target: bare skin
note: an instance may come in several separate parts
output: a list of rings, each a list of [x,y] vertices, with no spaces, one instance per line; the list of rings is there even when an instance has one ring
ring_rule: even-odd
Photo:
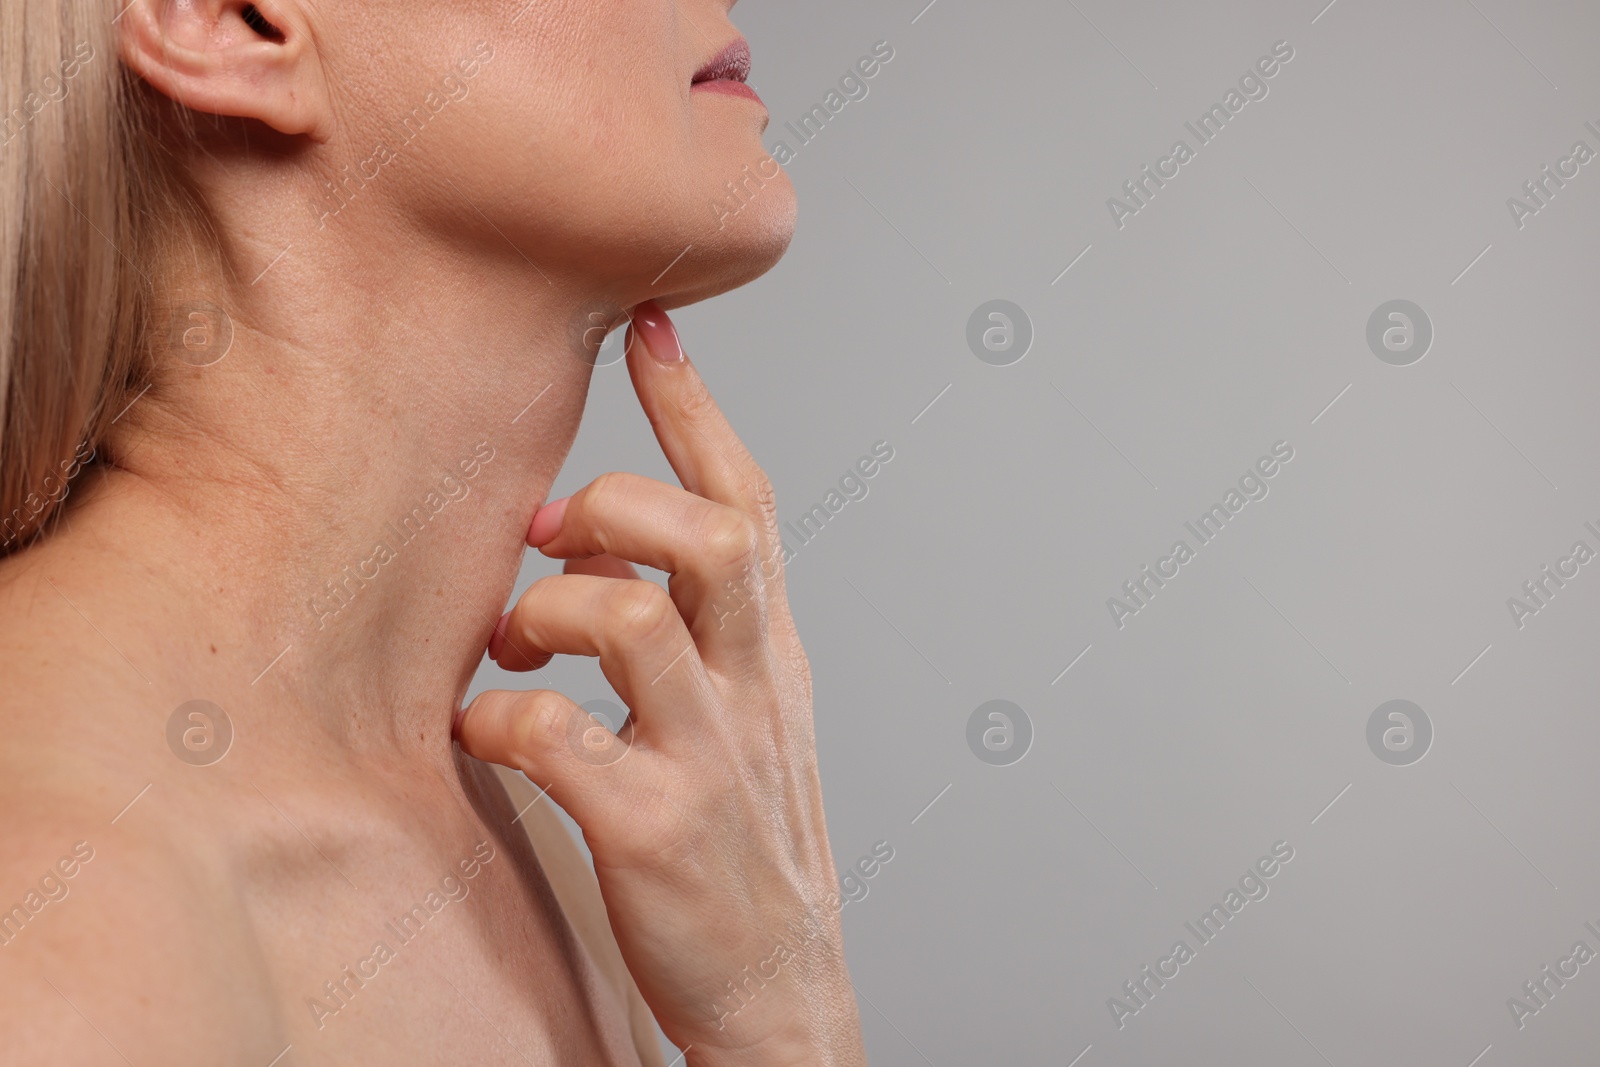
[[[94,851],[67,884],[70,895],[37,914],[8,942],[4,1031],[21,1039],[7,1050],[16,1062],[111,1063],[124,1054],[136,1063],[268,1062],[292,1042],[295,1063],[440,1062],[469,1051],[502,1063],[513,1045],[533,1062],[637,1063],[625,1006],[571,930],[495,776],[484,765],[460,758],[428,767],[348,761],[326,750],[304,753],[316,781],[250,743],[271,724],[237,713],[238,749],[213,767],[191,768],[158,751],[165,717],[154,704],[129,700],[129,685],[105,685],[96,679],[127,677],[129,665],[85,646],[69,657],[19,641],[6,649],[8,675],[66,664],[88,683],[16,693],[7,706],[53,709],[18,726],[5,757],[3,806],[22,831],[10,837],[4,876],[13,905],[79,840]],[[321,984],[370,953],[381,939],[396,955],[333,1016],[308,1009],[308,1001],[331,1002]],[[449,876],[467,888],[404,946],[389,927]],[[57,598],[47,586],[32,591],[34,634],[69,633],[71,624],[36,594]],[[27,613],[27,578],[8,588],[7,606]],[[478,860],[477,876],[467,879],[458,864]],[[160,653],[144,661],[154,683]]]
[[[566,917],[495,774],[450,745],[451,722],[406,726],[354,716],[293,731],[295,719],[334,708],[299,705],[293,663],[274,663],[252,679],[213,642],[171,642],[187,626],[235,648],[207,582],[183,572],[207,569],[179,515],[152,508],[160,523],[133,527],[142,494],[101,484],[79,511],[91,517],[0,569],[0,610],[31,625],[7,628],[3,662],[22,684],[8,702],[12,732],[0,801],[21,829],[4,869],[12,885],[26,885],[84,841],[66,898],[41,910],[10,937],[9,1024],[57,1062],[110,1063],[108,1049],[138,1062],[199,1063],[294,1049],[299,1062],[425,1061],[465,1051],[582,1063],[638,1063],[625,996],[606,978]],[[593,727],[558,693],[485,693],[461,712],[458,728],[464,748],[542,779],[585,829],[623,959],[669,1037],[697,1049],[689,1063],[861,1062],[858,1029],[838,942],[837,904],[810,744],[809,675],[776,580],[760,581],[776,544],[768,488],[687,363],[662,363],[634,343],[628,362],[667,454],[691,490],[613,474],[535,515],[529,536],[549,555],[571,559],[566,576],[537,583],[510,614],[492,648],[513,669],[530,669],[556,652],[596,655],[634,714],[626,751],[592,760],[570,738]],[[158,743],[174,709],[198,691],[233,709],[238,749],[210,767],[188,766]],[[173,544],[168,571],[136,574],[121,551],[88,531],[120,526],[133,545]],[[723,988],[760,963],[767,978],[749,1004],[717,1007]],[[628,557],[673,573],[672,596],[632,575]],[[189,582],[192,595],[156,605],[140,595]],[[747,592],[730,601],[725,579]]]
[[[134,0],[118,22],[124,64],[173,102],[246,125],[214,129],[190,161],[222,241],[168,265],[160,297],[175,304],[198,295],[228,311],[234,340],[224,359],[203,368],[159,350],[155,384],[118,422],[104,466],[75,484],[62,525],[0,566],[0,805],[8,830],[0,865],[0,908],[24,908],[0,943],[0,1057],[57,1064],[648,1063],[619,963],[690,1065],[865,1062],[838,934],[836,877],[827,847],[811,735],[810,676],[784,600],[770,487],[686,360],[671,359],[663,311],[755,278],[779,257],[793,228],[792,190],[777,180],[731,225],[708,234],[706,201],[760,151],[764,110],[737,95],[691,92],[689,76],[731,37],[726,0],[538,1],[512,26],[505,3],[397,4],[374,19],[365,5],[284,1],[259,5],[279,34],[263,39],[232,0]],[[682,485],[603,477],[568,502],[540,508],[576,434],[592,369],[585,337],[598,307],[605,323],[652,321],[627,358],[640,403]],[[635,718],[625,759],[588,761],[567,743],[575,709],[556,695],[485,694],[456,718],[529,543],[568,564],[517,604],[494,643],[501,665],[525,670],[551,654],[595,655]],[[478,39],[494,41],[472,93],[323,229],[306,210],[307,188],[368,147]],[[584,828],[613,940],[599,934],[593,892],[541,824],[525,829],[497,771],[481,759],[533,774]],[[222,760],[197,767],[168,736],[175,711],[198,699],[224,709],[235,736]],[[748,1004],[718,999],[785,941],[793,947]],[[671,594],[635,577],[628,560],[671,572]]]

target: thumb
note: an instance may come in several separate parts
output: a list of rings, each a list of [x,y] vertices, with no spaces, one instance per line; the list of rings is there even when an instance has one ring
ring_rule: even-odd
[[[637,760],[630,760],[632,721],[607,722],[603,708],[592,714],[561,693],[549,689],[520,692],[494,690],[481,693],[457,714],[453,731],[463,751],[474,758],[518,770],[548,790],[587,833],[595,822],[605,822],[618,797],[627,793]]]

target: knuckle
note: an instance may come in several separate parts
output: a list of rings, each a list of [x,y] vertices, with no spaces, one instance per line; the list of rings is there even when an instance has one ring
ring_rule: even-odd
[[[766,472],[760,467],[752,463],[749,474],[751,485],[752,499],[763,505],[775,505],[775,490]]]
[[[638,580],[628,582],[611,594],[608,606],[608,631],[629,640],[639,641],[659,633],[676,613],[676,608],[666,591],[652,582]]]
[[[692,420],[701,420],[717,410],[715,402],[703,380],[696,375],[692,383],[687,383],[676,400],[676,404],[685,415]]]
[[[516,747],[524,751],[537,751],[548,747],[552,741],[563,736],[571,705],[561,694],[547,689],[523,693],[513,714],[512,733]]]
[[[731,509],[714,509],[703,526],[700,539],[706,556],[719,569],[747,569],[759,554],[760,544],[758,528],[751,518]]]
[[[775,524],[777,509],[775,489],[764,471],[758,467],[753,467],[749,479],[747,495],[754,512],[760,516],[764,522]]]

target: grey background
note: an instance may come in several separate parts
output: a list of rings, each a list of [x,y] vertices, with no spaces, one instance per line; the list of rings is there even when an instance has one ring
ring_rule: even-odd
[[[1591,964],[1519,1031],[1505,1002],[1600,923],[1593,640],[1600,627],[1600,563],[1589,565],[1519,630],[1505,602],[1600,521],[1592,247],[1600,232],[1600,161],[1588,166],[1519,231],[1505,202],[1600,122],[1599,9],[1587,4],[1488,0],[1185,3],[746,0],[733,13],[756,53],[753,79],[773,114],[769,147],[880,39],[896,56],[787,168],[801,196],[800,232],[783,263],[753,286],[674,315],[703,374],[777,487],[781,517],[797,521],[880,438],[896,456],[789,566],[789,586],[816,680],[816,725],[832,843],[841,869],[885,839],[896,853],[843,918],[870,1054],[876,1064],[1567,1064],[1596,1061],[1600,963]],[[597,369],[588,418],[552,498],[614,468],[670,478],[618,365]],[[1296,458],[1121,631],[1104,604],[1281,439]],[[1119,1031],[1106,1001],[1160,955],[1279,839],[1296,850],[1269,888]],[[1120,231],[1105,201],[1158,156],[1281,39],[1296,57]],[[1371,311],[1399,297],[1424,307],[1436,330],[1431,352],[1409,368],[1380,363],[1364,341]],[[1036,331],[1031,353],[1011,367],[986,366],[966,346],[968,315],[997,297],[1024,307]],[[1425,708],[1436,734],[1426,759],[1391,767],[1366,747],[1366,722],[1377,705],[1399,697]],[[1020,763],[992,767],[967,749],[967,717],[990,699],[1014,700],[1032,718],[1033,747]],[[578,701],[610,695],[592,663],[557,660],[551,678]],[[474,688],[528,685],[486,663]],[[559,568],[531,554],[518,588]]]

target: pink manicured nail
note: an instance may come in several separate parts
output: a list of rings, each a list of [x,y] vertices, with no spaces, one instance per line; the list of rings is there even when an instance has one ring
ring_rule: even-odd
[[[654,301],[647,301],[635,307],[632,322],[632,326],[644,340],[649,353],[657,360],[670,363],[684,360],[684,352],[676,329],[669,317]]]
[[[507,612],[498,620],[488,644],[488,654],[492,660],[498,661],[505,642],[505,627],[511,612]]]
[[[570,497],[550,502],[539,509],[531,521],[527,539],[529,546],[538,547],[551,541],[560,531]]]

